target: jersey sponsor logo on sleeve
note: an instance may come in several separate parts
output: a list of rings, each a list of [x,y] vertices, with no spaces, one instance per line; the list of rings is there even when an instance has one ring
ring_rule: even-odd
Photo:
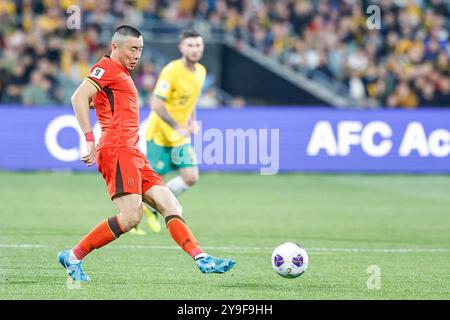
[[[101,79],[101,78],[103,75],[105,71],[104,69],[98,67],[94,69],[90,75],[92,77],[93,77],[97,79]]]

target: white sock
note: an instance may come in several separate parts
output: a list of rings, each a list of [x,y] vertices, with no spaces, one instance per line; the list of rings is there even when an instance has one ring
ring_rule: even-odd
[[[203,252],[198,254],[194,257],[194,261],[195,260],[206,257],[209,255],[205,252]]]
[[[178,176],[167,182],[167,187],[171,190],[173,194],[177,197],[189,188],[189,187],[184,181],[181,176]]]
[[[73,250],[70,250],[69,257],[69,262],[75,264],[80,262],[81,260],[78,259],[73,252]]]

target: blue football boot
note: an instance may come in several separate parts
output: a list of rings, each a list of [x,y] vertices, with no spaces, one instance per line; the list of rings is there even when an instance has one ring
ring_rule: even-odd
[[[236,263],[234,260],[228,259],[215,258],[215,257],[209,255],[207,256],[202,258],[196,259],[196,263],[198,267],[202,273],[224,273],[232,269]]]
[[[60,264],[66,269],[67,273],[73,280],[82,282],[86,282],[91,281],[90,277],[84,272],[82,265],[82,260],[78,263],[70,263],[69,257],[70,251],[71,250],[64,250],[59,253],[57,257]]]

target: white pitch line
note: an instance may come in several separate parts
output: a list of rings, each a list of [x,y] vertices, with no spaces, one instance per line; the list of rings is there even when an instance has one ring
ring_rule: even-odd
[[[352,253],[445,253],[450,252],[450,248],[324,248],[320,247],[316,248],[312,247],[310,248],[306,248],[308,252],[317,253],[331,253],[335,252]],[[203,249],[210,250],[239,251],[249,252],[258,251],[272,251],[274,247],[251,247],[229,246],[204,246]],[[132,249],[155,250],[180,250],[180,247],[176,246],[140,245],[113,245],[104,248],[111,249]],[[53,246],[37,244],[0,244],[0,249],[5,248],[47,248]]]
[[[339,252],[362,253],[364,252],[369,253],[408,253],[431,252],[450,252],[450,249],[446,248],[317,248],[311,247],[313,248],[306,248],[308,252]],[[249,252],[254,251],[272,251],[275,247],[245,247],[233,246],[229,247],[223,246],[202,246],[203,249],[210,250],[240,251],[245,251]],[[163,246],[141,245],[118,245],[116,246],[111,246],[110,249],[153,249],[170,250],[175,249],[177,250],[181,248],[175,246]]]
[[[450,252],[450,249],[444,248],[312,248],[307,251],[326,251],[331,252],[329,251],[336,252],[361,252],[382,253],[404,253],[437,252]]]
[[[0,244],[0,248],[39,248],[48,247],[45,245],[27,244]]]

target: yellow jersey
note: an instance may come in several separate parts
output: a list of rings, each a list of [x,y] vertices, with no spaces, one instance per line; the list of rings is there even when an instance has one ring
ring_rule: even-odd
[[[165,101],[165,106],[168,112],[176,122],[182,125],[186,125],[194,110],[206,78],[206,68],[199,63],[195,63],[195,71],[188,70],[180,59],[171,62],[164,67],[161,72],[153,94],[159,97]],[[148,141],[153,139],[156,144],[163,146],[171,146],[169,147],[179,146],[190,142],[190,139],[182,136],[163,120],[158,116],[156,112],[151,112],[146,133],[146,140]]]

